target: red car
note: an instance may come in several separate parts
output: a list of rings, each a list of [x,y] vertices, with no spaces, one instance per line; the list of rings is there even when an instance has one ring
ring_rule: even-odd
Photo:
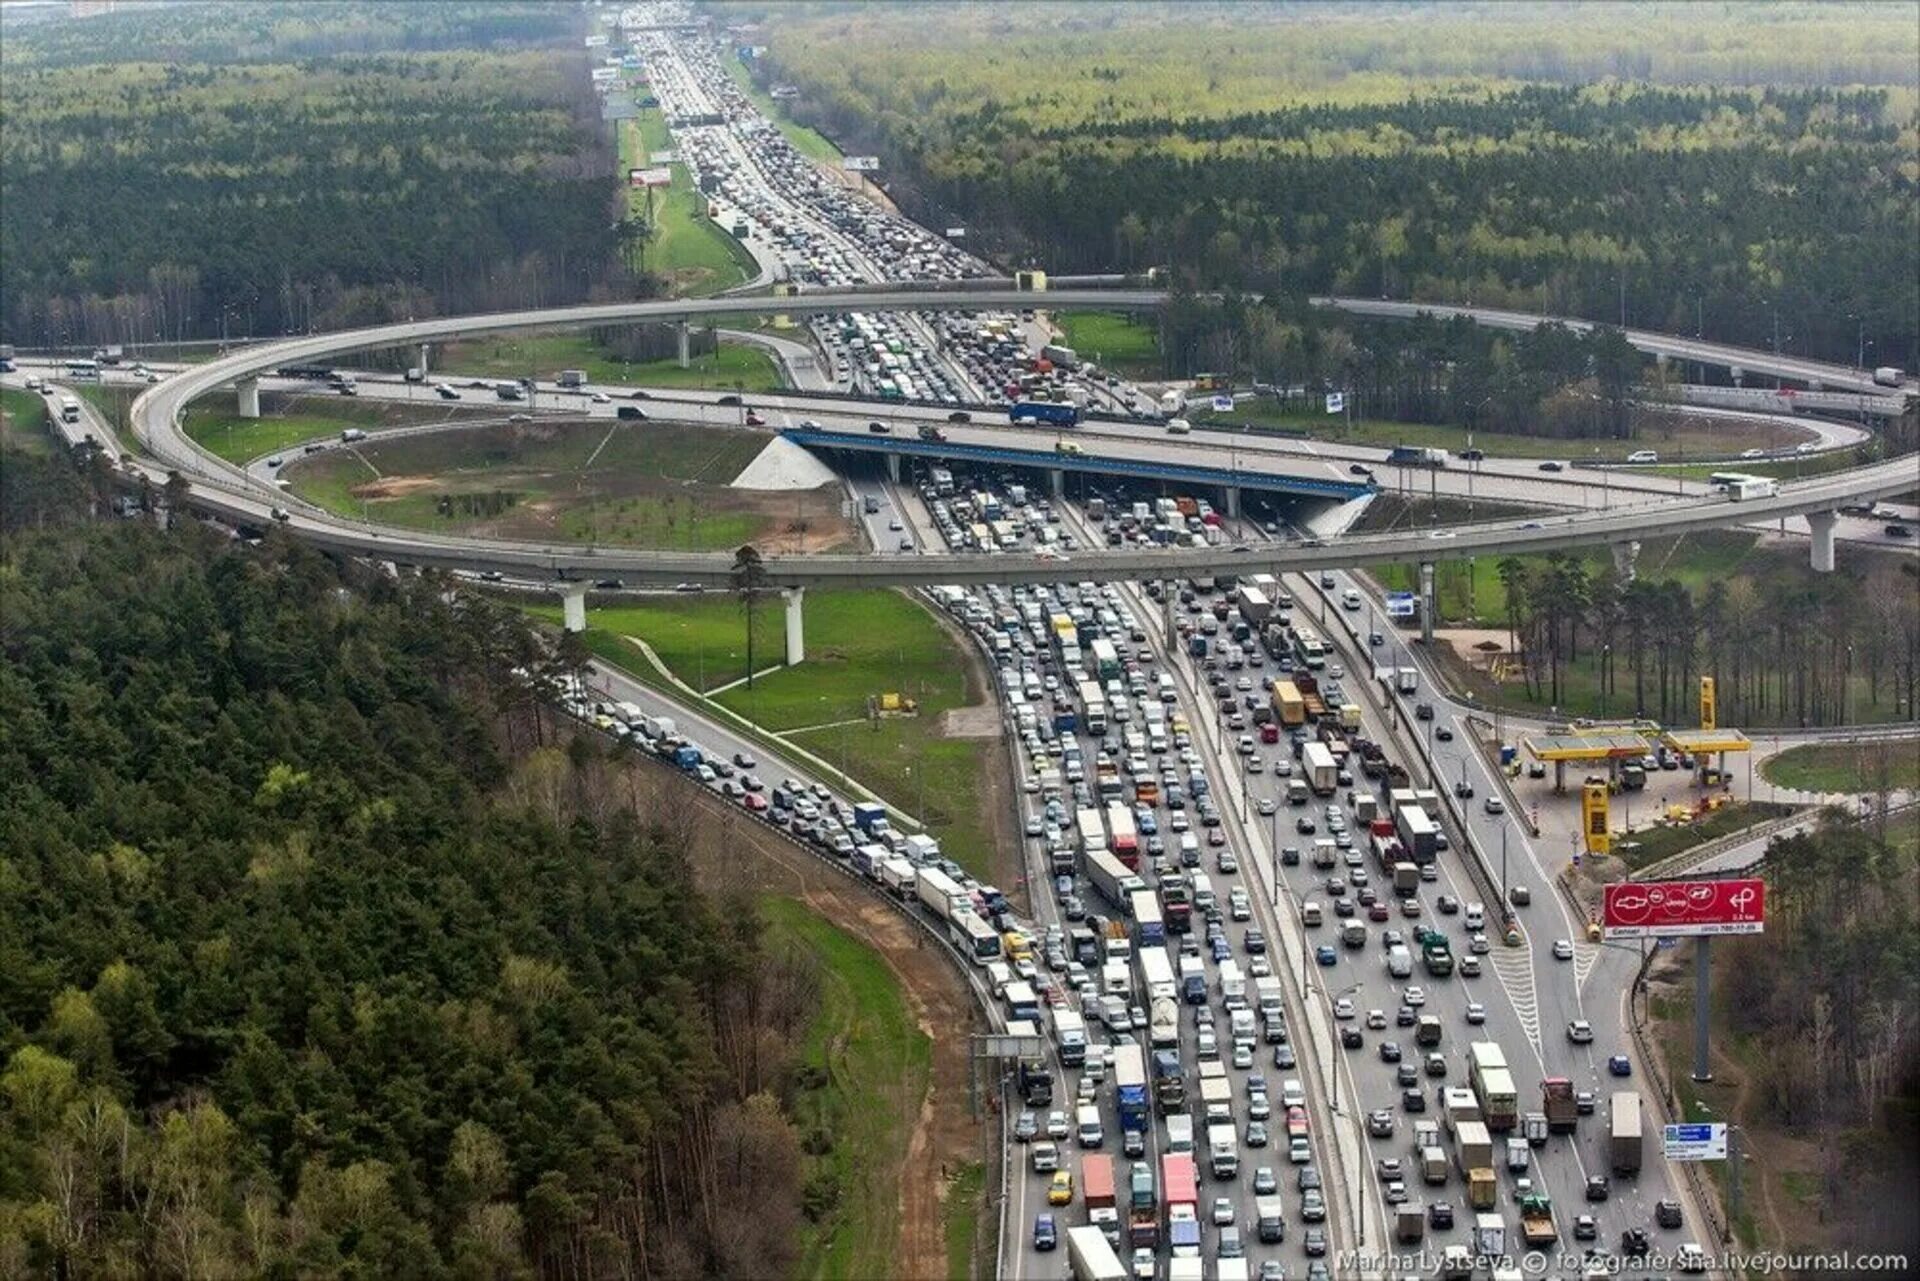
[[[759,813],[766,811],[770,806],[766,796],[757,792],[749,792],[743,796],[742,803],[750,812]]]
[[[745,416],[745,425],[758,427],[766,425],[766,420],[758,413],[754,411],[748,411]]]
[[[1390,919],[1390,913],[1385,903],[1381,902],[1376,902],[1368,908],[1368,916],[1370,921],[1377,922],[1384,922]]]

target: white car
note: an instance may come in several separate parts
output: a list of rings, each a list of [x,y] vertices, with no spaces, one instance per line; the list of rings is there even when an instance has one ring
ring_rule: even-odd
[[[1235,1219],[1236,1209],[1234,1201],[1229,1197],[1222,1196],[1214,1199],[1212,1211],[1212,1221],[1215,1226],[1227,1226],[1233,1224]]]
[[[1341,1020],[1353,1019],[1355,1012],[1355,1008],[1351,998],[1341,997],[1334,1002],[1333,1014],[1336,1019]]]
[[[1384,1010],[1378,1009],[1368,1009],[1365,1018],[1365,1025],[1372,1030],[1383,1030],[1387,1025],[1387,1019]]]
[[[1417,985],[1406,987],[1402,994],[1402,999],[1405,1004],[1416,1009],[1424,1006],[1426,999],[1423,988]]]
[[[1486,1007],[1478,1001],[1469,1001],[1465,1008],[1465,1018],[1467,1023],[1471,1025],[1482,1025],[1486,1020]]]
[[[1570,940],[1564,939],[1556,939],[1552,946],[1552,952],[1555,960],[1566,961],[1571,960],[1573,956],[1573,946]]]
[[[593,392],[589,398],[591,403],[600,404],[606,404],[611,403],[611,397],[607,394],[603,392]]]
[[[1577,1019],[1569,1022],[1567,1032],[1569,1040],[1576,1044],[1589,1044],[1593,1042],[1594,1036],[1593,1030],[1589,1021],[1584,1019]]]

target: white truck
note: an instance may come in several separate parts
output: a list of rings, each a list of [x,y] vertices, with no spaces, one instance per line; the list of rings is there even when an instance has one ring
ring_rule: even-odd
[[[1089,1225],[1069,1227],[1066,1234],[1070,1267],[1073,1281],[1130,1281],[1130,1276],[1100,1228]]]
[[[1058,1009],[1053,1012],[1054,1031],[1062,1064],[1068,1067],[1079,1067],[1085,1064],[1088,1044],[1084,1019],[1081,1013],[1067,1009]]]
[[[1237,1178],[1239,1171],[1236,1128],[1231,1124],[1210,1124],[1207,1128],[1209,1166],[1215,1179],[1225,1181]]]
[[[1173,1154],[1189,1154],[1193,1153],[1194,1137],[1194,1128],[1192,1116],[1182,1113],[1178,1113],[1165,1118],[1167,1145],[1167,1152]]]

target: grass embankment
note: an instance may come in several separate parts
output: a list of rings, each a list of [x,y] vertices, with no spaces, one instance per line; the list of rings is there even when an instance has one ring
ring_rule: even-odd
[[[985,1169],[982,1163],[972,1162],[962,1167],[950,1184],[944,1208],[948,1263],[948,1281],[975,1281],[974,1261],[985,1253],[976,1253],[984,1204]],[[1018,1231],[1026,1225],[1011,1225]]]
[[[758,347],[721,343],[716,350],[691,357],[689,368],[681,368],[674,357],[638,363],[619,359],[583,333],[545,334],[507,334],[494,338],[465,341],[448,346],[441,358],[441,370],[449,375],[496,379],[534,376],[549,381],[562,369],[582,369],[590,382],[678,389],[779,390],[784,384],[774,359]]]
[[[144,387],[108,386],[97,384],[67,384],[76,395],[93,406],[108,423],[116,439],[125,453],[137,456],[144,452],[130,425],[130,407]]]
[[[797,151],[811,159],[828,164],[837,164],[843,157],[841,150],[823,134],[788,117],[783,107],[755,83],[746,68],[737,58],[723,57],[722,62],[738,86],[780,130]]]
[[[1641,828],[1614,841],[1613,851],[1630,869],[1637,870],[1696,847],[1793,812],[1795,807],[1764,802],[1735,802],[1714,810],[1693,823]],[[1622,807],[1622,801],[1616,797],[1614,807]]]
[[[1778,786],[1801,791],[1829,793],[1855,793],[1888,789],[1920,790],[1920,744],[1909,741],[1809,745],[1796,747],[1770,758],[1761,764],[1762,777]]]
[[[6,446],[30,453],[43,455],[51,452],[54,446],[50,417],[42,397],[34,393],[9,388],[0,390],[0,439]]]
[[[762,433],[670,423],[596,421],[563,425],[538,421],[369,442],[288,463],[285,473],[299,495],[332,511],[412,528],[507,538],[555,538],[636,547],[681,550],[724,550],[757,540],[779,550],[809,550],[840,544],[849,533],[837,486],[794,492],[734,490],[729,484],[768,442]]]
[[[706,201],[694,186],[686,164],[673,163],[671,186],[652,191],[653,228],[641,253],[646,271],[664,278],[675,296],[708,296],[750,280],[758,271],[752,256],[728,234],[706,217]],[[629,169],[651,167],[650,154],[673,149],[672,139],[659,108],[645,108],[636,120],[622,121],[618,127],[622,176]],[[628,205],[631,217],[645,220],[648,209],[648,191],[629,188]]]
[[[1664,465],[1646,470],[1703,482],[1716,473],[1732,471],[1744,474],[1771,477],[1785,481],[1810,478],[1867,464],[1879,460],[1877,449],[1858,447],[1776,461],[1764,460],[1732,460],[1707,463]]]
[[[653,598],[640,603],[589,609],[587,642],[594,652],[656,685],[659,676],[624,636],[644,639],[677,676],[732,711],[832,763],[898,808],[923,820],[949,855],[982,879],[994,880],[991,829],[984,811],[986,769],[994,767],[990,740],[948,738],[939,729],[940,713],[978,700],[957,642],[917,601],[898,592],[875,590],[809,592],[804,600],[806,661],[758,677],[751,689],[740,682],[746,673],[746,622],[739,600],[730,595]],[[753,627],[753,661],[763,670],[783,662],[784,608],[776,596],[758,606]],[[891,691],[917,701],[917,715],[868,718],[868,700]],[[557,607],[534,606],[532,612],[558,623]]]
[[[771,948],[788,947],[811,955],[819,982],[819,1008],[797,1057],[797,1085],[789,1111],[808,1151],[805,1199],[810,1213],[802,1238],[802,1260],[794,1275],[804,1278],[877,1277],[893,1274],[899,1238],[899,1182],[915,1124],[931,1080],[931,1038],[918,1029],[899,982],[879,952],[791,899],[766,896],[758,900]]]
[[[1053,314],[1052,319],[1063,332],[1065,344],[1084,360],[1097,362],[1101,367],[1134,379],[1154,379],[1161,376],[1162,364],[1158,348],[1157,329],[1151,324],[1140,323],[1137,317],[1122,313],[1065,311]]]
[[[1728,577],[1750,562],[1758,550],[1759,534],[1730,530],[1643,541],[1636,563],[1638,576],[1649,581],[1677,580],[1697,594],[1710,582]],[[1507,622],[1507,595],[1497,568],[1502,557],[1490,556],[1467,561],[1440,562],[1435,566],[1435,591],[1439,622],[1446,626],[1481,625],[1504,628]],[[1389,590],[1418,590],[1418,571],[1414,565],[1375,566],[1370,572]],[[1571,556],[1586,563],[1591,575],[1612,567],[1611,552],[1604,546],[1572,550]],[[1543,555],[1524,555],[1516,558],[1536,573],[1549,563]],[[1475,513],[1482,521],[1494,517],[1481,507]]]
[[[356,428],[372,432],[385,427],[451,420],[467,413],[482,417],[487,411],[453,409],[422,391],[420,399],[401,402],[353,399],[334,395],[263,395],[263,417],[243,418],[223,399],[202,401],[187,407],[183,424],[188,437],[221,458],[240,463],[319,439],[336,439],[345,429]]]

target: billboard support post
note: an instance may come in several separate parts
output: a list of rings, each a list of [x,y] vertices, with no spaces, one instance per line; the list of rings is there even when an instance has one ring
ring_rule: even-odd
[[[1695,1018],[1695,1063],[1692,1079],[1699,1084],[1712,1081],[1709,1040],[1710,1034],[1710,936],[1701,936],[1696,941]]]

